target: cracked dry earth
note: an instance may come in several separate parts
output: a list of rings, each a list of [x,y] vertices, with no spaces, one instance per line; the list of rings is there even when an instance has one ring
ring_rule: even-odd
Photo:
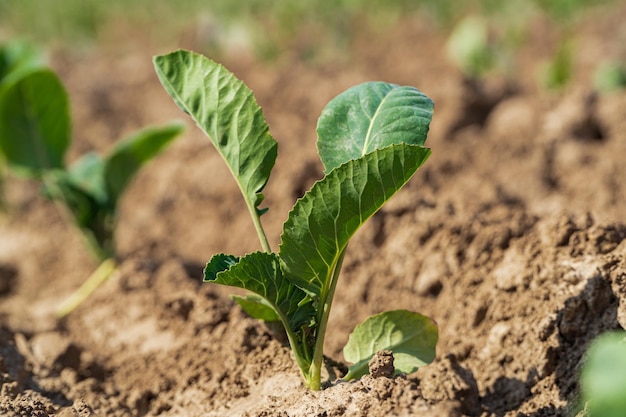
[[[534,88],[528,61],[540,36],[521,52],[522,71],[515,84],[492,80],[468,84],[444,58],[442,37],[420,22],[405,22],[375,42],[355,39],[354,60],[316,68],[291,58],[270,66],[247,58],[227,57],[223,62],[254,90],[280,147],[277,166],[265,192],[270,210],[263,220],[276,248],[281,227],[292,204],[322,173],[315,151],[315,121],[326,101],[357,82],[376,79],[417,86],[436,100],[436,112],[428,142],[434,155],[402,191],[358,233],[348,251],[331,316],[325,354],[342,364],[341,350],[351,330],[367,316],[385,310],[402,308],[422,312],[437,321],[440,334],[436,362],[410,375],[388,378],[385,373],[350,383],[335,381],[321,392],[307,392],[290,353],[265,324],[250,319],[229,299],[230,289],[200,284],[202,264],[215,252],[242,254],[257,249],[252,228],[233,181],[208,142],[192,128],[138,176],[121,205],[118,240],[121,264],[117,273],[62,323],[55,320],[54,309],[96,267],[76,233],[50,203],[40,199],[36,184],[13,178],[5,185],[10,212],[0,215],[0,415],[13,416],[559,416],[576,414],[579,373],[589,341],[604,331],[626,327],[626,92],[595,95],[584,81],[590,69],[581,61],[574,84],[558,94]],[[69,88],[75,121],[74,157],[88,149],[106,150],[112,139],[142,125],[182,117],[158,84],[149,56],[166,51],[152,47],[130,53],[111,53],[111,48],[80,55],[57,52],[51,62]],[[580,54],[591,53],[597,44],[612,47],[606,31],[624,12],[581,24]]]

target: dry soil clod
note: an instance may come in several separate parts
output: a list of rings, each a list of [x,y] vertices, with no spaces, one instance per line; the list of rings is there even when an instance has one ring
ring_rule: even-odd
[[[372,358],[368,364],[370,372],[370,375],[374,378],[384,377],[388,378],[392,378],[395,370],[394,363],[394,358],[393,353],[389,350],[383,350],[377,352]]]

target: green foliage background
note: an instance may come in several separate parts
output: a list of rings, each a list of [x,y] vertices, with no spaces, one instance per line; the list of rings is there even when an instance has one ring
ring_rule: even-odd
[[[545,14],[559,25],[577,18],[586,8],[602,3],[618,2],[614,0],[510,0],[505,2],[496,0],[470,0],[462,2],[451,0],[319,0],[315,1],[277,0],[271,2],[259,0],[187,0],[183,1],[171,0],[58,0],[52,1],[30,0],[0,0],[0,40],[10,36],[18,36],[42,43],[58,41],[74,43],[87,42],[97,38],[103,29],[115,22],[126,21],[134,26],[138,25],[150,36],[162,41],[174,38],[192,25],[205,25],[210,30],[231,29],[229,36],[233,36],[232,28],[237,27],[257,36],[251,36],[259,53],[272,55],[272,49],[288,41],[303,30],[313,30],[319,41],[329,40],[335,44],[344,42],[364,24],[385,28],[397,22],[399,18],[418,14],[442,28],[449,28],[469,13],[506,20],[526,15],[525,10]]]

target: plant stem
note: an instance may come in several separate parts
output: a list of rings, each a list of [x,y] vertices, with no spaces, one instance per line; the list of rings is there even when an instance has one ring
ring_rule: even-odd
[[[108,250],[101,245],[92,231],[88,229],[84,229],[81,227],[79,227],[82,236],[85,243],[93,257],[97,258],[98,260],[102,262],[110,258],[114,258],[115,254],[112,250]]]
[[[101,263],[100,265],[79,288],[67,299],[62,303],[57,312],[57,316],[61,318],[65,317],[90,296],[95,290],[97,288],[109,278],[116,269],[116,263],[114,259],[108,258]]]
[[[257,212],[256,208],[252,205],[248,205],[253,222],[262,247],[265,252],[270,253],[272,252],[270,245],[261,223],[260,216]]]
[[[317,329],[313,356],[313,360],[309,369],[309,376],[307,380],[309,388],[313,390],[321,390],[321,370],[323,362],[323,350],[326,330],[335,290],[346,250],[345,247],[339,255],[337,262],[333,270],[333,274],[328,288],[325,294],[320,297],[321,307],[320,314],[318,318],[319,325]]]
[[[283,322],[283,326],[286,332],[291,348],[296,360],[296,362],[302,373],[306,381],[307,375],[306,373],[309,368],[311,363],[310,360],[309,355],[305,352],[303,348],[305,348],[304,344],[300,344],[294,333],[291,330],[286,319],[281,314],[281,318]]]

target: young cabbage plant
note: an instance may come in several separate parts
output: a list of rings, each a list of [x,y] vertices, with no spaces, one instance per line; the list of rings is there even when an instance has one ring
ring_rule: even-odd
[[[34,67],[15,77],[0,89],[0,151],[10,168],[16,173],[42,182],[45,196],[57,202],[62,211],[67,213],[81,231],[91,251],[101,262],[100,266],[76,293],[71,296],[60,308],[59,315],[63,316],[69,313],[115,270],[115,254],[114,233],[118,203],[123,192],[141,166],[155,156],[181,132],[183,127],[179,122],[160,127],[146,128],[116,143],[111,152],[105,156],[94,153],[85,154],[67,168],[65,161],[66,155],[71,139],[71,124],[69,102],[65,89],[56,74],[48,68]]]
[[[218,254],[211,258],[204,271],[204,281],[241,288],[253,294],[234,298],[249,315],[266,321],[282,323],[297,363],[309,388],[320,390],[324,340],[333,298],[348,242],[365,221],[381,208],[412,176],[431,154],[424,146],[433,110],[432,100],[415,88],[379,82],[368,82],[349,89],[331,101],[323,111],[318,123],[318,151],[325,169],[325,176],[297,201],[284,225],[278,253],[272,252],[261,223],[263,194],[277,155],[277,144],[270,134],[268,126],[251,90],[224,67],[199,54],[180,50],[154,58],[155,69],[165,89],[183,111],[187,113],[210,139],[233,173],[253,220],[263,250],[242,256]],[[355,329],[345,350],[345,358],[355,364],[344,379],[358,378],[367,372],[367,362],[377,351],[387,349],[399,357],[397,371],[409,373],[434,359],[438,333],[434,322],[420,314],[400,310],[380,314],[370,318]]]

